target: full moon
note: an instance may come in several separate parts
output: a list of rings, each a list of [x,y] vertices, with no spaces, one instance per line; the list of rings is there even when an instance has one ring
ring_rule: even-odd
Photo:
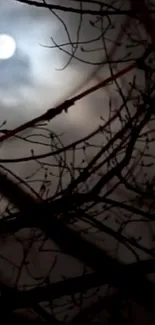
[[[14,38],[9,35],[5,34],[0,34],[0,60],[3,60],[8,59],[13,56],[14,52],[15,54],[16,47],[16,43],[14,39]]]

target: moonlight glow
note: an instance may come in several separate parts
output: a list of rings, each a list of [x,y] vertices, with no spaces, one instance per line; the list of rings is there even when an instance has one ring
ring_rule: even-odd
[[[9,59],[11,57],[12,57],[15,52],[16,48],[16,44],[14,39],[10,36],[5,34],[0,34],[0,59],[4,59],[2,60]]]

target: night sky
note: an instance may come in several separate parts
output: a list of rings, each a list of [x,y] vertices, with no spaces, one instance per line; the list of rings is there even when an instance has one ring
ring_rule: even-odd
[[[22,4],[12,0],[1,1],[0,10],[0,33],[4,33],[13,36],[16,41],[17,48],[16,52],[12,58],[8,60],[0,60],[0,71],[1,75],[0,82],[1,120],[6,118],[10,126],[18,124],[22,121],[24,121],[52,106],[60,102],[75,91],[96,68],[96,63],[103,60],[103,51],[95,51],[83,53],[80,48],[76,51],[76,57],[94,63],[95,65],[81,63],[78,59],[72,60],[68,66],[64,68],[71,57],[61,50],[45,48],[44,45],[54,45],[50,37],[51,37],[59,44],[72,42],[76,42],[80,18],[79,15],[72,15],[69,13],[56,12],[52,13],[48,10],[41,9]],[[85,16],[80,29],[79,38],[79,42],[87,41],[96,38],[100,35],[101,31],[90,26],[89,20],[93,17]],[[101,40],[93,44],[88,44],[86,48],[91,49],[101,47]],[[65,50],[71,54],[71,45],[66,45]],[[104,22],[106,27],[107,21]],[[66,0],[64,4],[69,2]]]

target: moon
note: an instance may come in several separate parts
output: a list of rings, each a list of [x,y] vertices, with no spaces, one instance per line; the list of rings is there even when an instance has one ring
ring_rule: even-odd
[[[9,35],[5,34],[0,34],[0,60],[5,60],[10,58],[14,55],[16,48],[16,43],[13,37]]]

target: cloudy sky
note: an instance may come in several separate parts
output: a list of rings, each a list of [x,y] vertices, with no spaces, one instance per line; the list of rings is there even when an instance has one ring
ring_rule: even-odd
[[[76,42],[80,19],[79,15],[73,15],[69,13],[55,12],[52,13],[48,10],[40,9],[19,3],[14,0],[2,0],[0,6],[0,33],[8,34],[14,37],[17,47],[15,55],[10,60],[0,60],[0,99],[1,105],[0,120],[6,119],[11,126],[27,119],[60,102],[75,91],[96,68],[96,62],[104,60],[103,51],[95,51],[83,53],[80,49],[77,50],[76,57],[94,63],[95,65],[81,63],[79,60],[75,59],[64,69],[70,57],[62,51],[55,49],[46,48],[42,45],[54,45],[49,37],[51,37],[59,44],[72,42]],[[98,37],[101,32],[99,29],[91,27],[89,21],[93,18],[85,15],[80,29],[79,36],[79,41],[88,41]],[[86,49],[101,48],[101,40],[97,42],[88,44]],[[108,37],[114,36],[119,31],[115,28],[109,32]],[[71,53],[71,46],[66,45],[65,50]],[[107,26],[107,21],[105,18],[105,29]],[[113,46],[110,41],[107,46]],[[65,1],[64,5],[70,2]]]

